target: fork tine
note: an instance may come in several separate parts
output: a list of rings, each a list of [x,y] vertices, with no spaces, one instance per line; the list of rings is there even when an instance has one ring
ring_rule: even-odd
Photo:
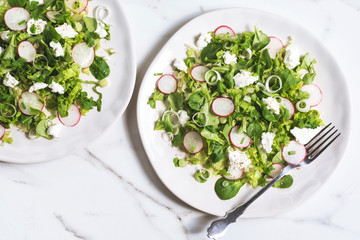
[[[312,156],[308,158],[312,161],[314,160],[327,148],[342,134],[340,133],[338,133],[328,144],[321,149],[315,153],[314,154],[316,155]]]
[[[310,147],[309,146],[312,142],[313,141],[319,136],[321,135],[319,134],[321,134],[333,123],[330,123],[326,126],[317,134],[306,144],[305,145],[306,148]]]
[[[325,133],[321,136],[320,137],[320,138],[315,140],[317,141],[315,142],[310,146],[307,147],[305,146],[308,152],[313,148],[325,137],[336,127],[334,126],[332,127]],[[322,133],[320,131],[320,133],[318,135]]]
[[[314,149],[310,150],[311,149],[307,149],[307,154],[310,155],[319,150],[323,144],[324,145],[338,130],[335,130],[334,132],[329,135],[331,136],[328,136],[325,140],[324,139],[321,143],[320,140],[322,140],[325,135],[320,139],[319,138],[319,143],[318,141],[316,148],[315,146]],[[327,134],[331,131],[333,130],[331,129],[325,134]]]

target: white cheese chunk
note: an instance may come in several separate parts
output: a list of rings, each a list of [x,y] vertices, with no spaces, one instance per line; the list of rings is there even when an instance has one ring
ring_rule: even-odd
[[[286,50],[284,60],[285,65],[290,69],[292,69],[299,65],[300,63],[300,54],[298,50],[292,45],[291,45],[286,48]]]
[[[237,73],[233,78],[235,84],[235,88],[242,88],[252,84],[258,81],[259,77],[257,76],[252,76],[252,73],[247,71],[241,71],[241,73]]]
[[[75,37],[78,33],[73,29],[71,25],[69,25],[66,23],[64,23],[64,24],[55,28],[56,31],[60,34],[62,38],[75,38]]]
[[[266,153],[270,153],[272,151],[272,147],[273,141],[275,137],[275,133],[269,132],[263,132],[262,135],[261,139],[261,143]]]
[[[199,50],[201,50],[205,47],[210,43],[212,38],[211,34],[207,33],[209,34],[202,34],[198,39],[196,44]]]
[[[105,24],[103,22],[99,21],[97,21],[97,30],[96,28],[95,33],[97,33],[98,34],[100,38],[105,38],[108,34],[106,30],[105,29]]]
[[[50,47],[54,50],[55,56],[56,57],[64,56],[65,55],[64,50],[61,44],[60,43],[56,43],[53,41],[51,41],[49,45],[50,45]]]
[[[279,114],[280,112],[280,104],[275,98],[271,97],[267,97],[267,98],[262,99],[265,103],[267,105],[267,109],[268,109],[272,112],[276,114]]]
[[[187,113],[187,112],[183,110],[179,110],[178,113],[179,117],[179,121],[182,127],[184,127],[187,122],[188,122],[190,118]]]
[[[228,51],[226,51],[223,56],[224,60],[224,63],[227,64],[233,64],[237,63],[237,59],[236,55],[231,53]]]
[[[2,54],[3,50],[2,46],[1,48],[0,46],[0,56]]]
[[[49,127],[47,131],[47,134],[54,137],[55,138],[61,137],[60,136],[60,134],[62,130],[63,126],[62,124],[58,123],[50,126]]]
[[[30,19],[27,23],[27,32],[32,35],[36,35],[41,34],[44,30],[47,24],[47,22],[41,19],[36,20],[34,19]]]
[[[17,85],[19,84],[19,80],[18,82],[9,72],[7,73],[6,74],[3,80],[3,84],[8,87],[13,88]]]
[[[52,91],[54,93],[64,94],[65,92],[65,91],[64,87],[59,84],[55,82],[52,82],[49,86],[49,87]]]
[[[182,71],[186,71],[185,72],[187,71],[187,67],[184,61],[185,60],[176,59],[174,63],[174,67]]]
[[[38,90],[43,89],[49,86],[47,85],[49,84],[43,83],[38,82],[36,83],[35,83],[30,87],[29,92],[33,92]]]
[[[38,5],[43,5],[44,4],[44,0],[28,0],[31,2],[38,2]]]
[[[245,169],[249,167],[251,163],[251,160],[247,157],[245,153],[238,150],[232,151],[229,150],[228,153],[229,162],[228,173],[229,173],[231,177],[235,177],[235,173],[239,171],[236,170],[240,169],[245,168]]]

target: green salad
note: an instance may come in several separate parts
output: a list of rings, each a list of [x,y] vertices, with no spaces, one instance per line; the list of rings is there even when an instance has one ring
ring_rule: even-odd
[[[110,40],[109,26],[105,24],[102,18],[87,16],[87,0],[2,0],[0,8],[0,140],[3,144],[13,142],[9,128],[15,126],[32,138],[42,137],[52,139],[59,136],[60,125],[71,127],[75,126],[84,115],[94,108],[101,112],[102,96],[98,89],[107,85],[107,78],[111,71],[105,59],[96,55],[101,39]],[[83,89],[85,84],[92,86],[95,97],[90,97],[88,92]],[[92,75],[94,81],[84,81],[80,74]],[[109,57],[112,53],[111,49],[107,50]]]
[[[173,146],[178,147],[186,153],[185,158],[173,158],[175,167],[185,167],[189,165],[197,165],[198,170],[194,172],[194,179],[202,184],[212,177],[218,178],[214,188],[219,198],[225,200],[233,198],[244,184],[249,184],[254,188],[264,185],[288,164],[298,165],[304,158],[304,131],[314,131],[323,125],[319,112],[313,108],[323,100],[320,88],[313,83],[316,75],[314,67],[315,61],[309,54],[301,55],[293,45],[291,39],[285,47],[279,38],[270,37],[255,27],[254,32],[244,32],[237,34],[228,26],[221,26],[214,31],[202,35],[198,38],[196,46],[187,45],[187,58],[174,61],[174,74],[159,74],[155,89],[148,101],[149,106],[155,109],[158,101],[162,101],[166,106],[166,110],[155,124],[155,130],[162,130]],[[292,186],[293,178],[288,174],[276,183],[273,187],[286,188]]]

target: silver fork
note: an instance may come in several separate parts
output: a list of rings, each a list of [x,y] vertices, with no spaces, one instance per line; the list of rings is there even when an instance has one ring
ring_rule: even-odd
[[[226,230],[230,224],[236,222],[238,218],[242,215],[249,205],[250,205],[276,182],[281,178],[292,170],[309,164],[313,161],[327,148],[340,136],[338,130],[334,130],[335,126],[332,126],[329,130],[325,132],[331,125],[331,123],[325,127],[314,137],[305,145],[307,151],[307,155],[303,162],[297,165],[288,165],[271,181],[252,197],[245,203],[237,207],[229,212],[222,218],[211,223],[210,227],[207,230],[209,238],[213,239],[217,239],[225,235]]]

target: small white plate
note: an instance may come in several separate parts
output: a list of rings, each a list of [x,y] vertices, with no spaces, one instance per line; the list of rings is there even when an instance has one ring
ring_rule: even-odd
[[[138,123],[142,141],[148,156],[156,172],[165,185],[178,197],[190,205],[202,211],[215,215],[221,216],[250,197],[257,191],[248,186],[244,186],[235,198],[225,201],[219,199],[214,190],[215,178],[203,184],[196,182],[193,177],[196,167],[190,166],[183,168],[175,168],[172,159],[177,155],[185,155],[162,140],[161,131],[153,131],[154,125],[160,114],[159,109],[153,110],[147,104],[148,99],[155,87],[155,83],[158,78],[154,73],[173,73],[172,63],[177,58],[186,58],[185,51],[185,44],[190,43],[194,44],[197,37],[202,33],[212,31],[221,25],[227,25],[233,28],[236,32],[252,31],[255,24],[268,35],[278,37],[286,42],[290,35],[294,37],[294,44],[304,53],[309,52],[317,61],[316,68],[317,76],[315,81],[322,89],[324,96],[322,104],[318,108],[325,123],[332,122],[341,130],[342,136],[310,166],[293,172],[294,184],[290,189],[271,189],[255,202],[245,213],[242,217],[265,217],[284,213],[294,208],[307,199],[318,190],[335,169],[342,157],[348,141],[350,125],[350,109],[349,96],[344,77],[335,60],[322,44],[304,28],[292,21],[273,14],[253,9],[236,8],[216,11],[204,14],[194,19],[181,28],[165,45],[154,60],[143,80],[138,99],[137,112]]]
[[[119,1],[107,0],[89,2],[89,10],[92,15],[94,9],[98,6],[106,6],[110,11],[110,16],[104,21],[111,26],[111,40],[103,45],[104,49],[113,48],[116,53],[109,58],[109,65],[111,69],[111,73],[108,79],[109,83],[108,87],[100,90],[103,94],[103,100],[102,111],[98,113],[95,109],[83,117],[78,125],[72,128],[64,127],[60,138],[56,139],[50,141],[42,138],[35,140],[29,140],[25,135],[14,127],[10,128],[14,139],[13,144],[0,147],[0,161],[15,163],[36,163],[60,158],[88,145],[91,141],[95,140],[123,114],[129,102],[132,95],[136,77],[136,64],[133,43],[129,26]],[[94,95],[94,99],[97,99],[97,95]]]

